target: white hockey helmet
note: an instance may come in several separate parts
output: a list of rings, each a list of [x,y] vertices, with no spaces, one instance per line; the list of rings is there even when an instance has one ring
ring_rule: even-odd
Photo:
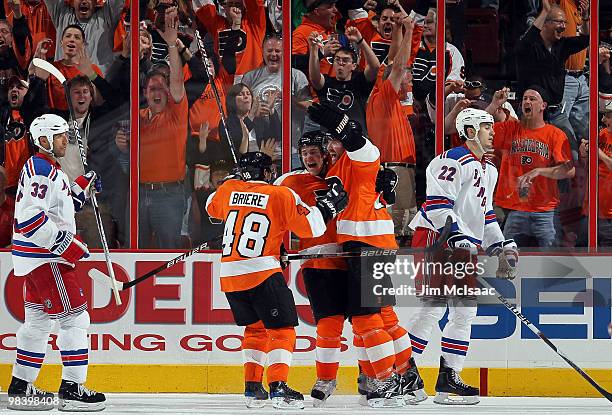
[[[460,137],[468,140],[470,139],[466,134],[465,127],[471,127],[475,129],[476,133],[473,139],[477,139],[477,138],[481,123],[494,123],[494,119],[492,115],[483,110],[471,108],[466,108],[460,112],[457,116],[455,124],[456,125],[456,129]]]
[[[61,117],[55,114],[43,114],[35,119],[30,126],[30,133],[34,144],[42,150],[48,153],[53,153],[53,137],[54,135],[63,133],[68,131],[69,129],[68,123]],[[50,149],[46,149],[41,145],[40,140],[41,137],[46,137],[50,145]]]

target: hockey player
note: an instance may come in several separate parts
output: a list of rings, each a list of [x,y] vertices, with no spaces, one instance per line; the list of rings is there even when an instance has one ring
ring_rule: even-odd
[[[367,404],[373,407],[392,407],[405,405],[404,394],[408,395],[413,385],[408,385],[409,363],[411,353],[408,335],[405,329],[399,325],[392,307],[395,302],[394,296],[378,296],[374,294],[374,285],[381,284],[385,287],[393,286],[390,277],[386,274],[379,280],[373,279],[373,269],[377,262],[390,261],[391,257],[368,256],[359,258],[348,258],[347,313],[353,326],[354,344],[358,349],[358,360],[363,371],[372,381],[367,389]],[[337,238],[344,251],[360,252],[380,248],[397,248],[393,231],[393,223],[375,188],[380,162],[378,149],[364,136],[358,123],[341,114],[331,107],[314,104],[308,109],[311,119],[332,132],[332,139],[327,145],[331,166],[326,175],[327,182],[341,182],[351,197],[346,209],[337,218]],[[383,313],[389,313],[388,318],[383,318]]]
[[[447,243],[452,252],[449,257],[446,251],[434,254],[428,263],[450,263],[454,264],[474,262],[479,246],[485,249],[489,255],[499,256],[500,267],[497,272],[498,277],[511,279],[515,277],[518,258],[517,247],[513,240],[504,240],[491,204],[498,174],[495,166],[487,160],[485,155],[493,151],[493,117],[485,111],[468,108],[459,113],[456,120],[457,133],[465,140],[465,144],[443,153],[430,162],[426,170],[427,184],[427,200],[409,226],[415,230],[413,247],[427,247],[436,239],[448,216],[452,218],[452,231]],[[465,384],[459,376],[468,351],[472,321],[477,311],[475,296],[450,296],[443,291],[439,296],[423,295],[419,297],[420,306],[413,315],[409,326],[413,350],[418,354],[422,353],[428,342],[432,329],[449,309],[448,322],[442,331],[440,366],[434,402],[441,404],[475,404],[479,402],[479,389]],[[456,271],[465,269],[457,267],[452,275],[425,272],[416,277],[417,291],[448,286],[476,287],[475,275],[464,276]],[[448,395],[457,395],[451,399]]]
[[[327,221],[331,220],[347,205],[347,196],[341,185],[336,183],[321,196],[313,207],[304,203],[297,194],[288,188],[269,184],[272,179],[272,159],[261,152],[249,152],[242,155],[239,161],[239,167],[244,180],[231,179],[222,184],[207,200],[206,209],[210,216],[225,220],[221,266],[221,288],[225,293],[236,323],[245,328],[242,346],[245,372],[245,395],[248,407],[262,407],[269,396],[262,385],[263,369],[267,357],[267,378],[270,390],[270,397],[275,408],[304,408],[303,395],[291,388],[286,384],[296,337],[294,328],[298,323],[296,309],[293,297],[281,273],[280,249],[285,232],[289,230],[301,237],[310,238],[322,236],[325,231]]]
[[[99,411],[105,408],[105,395],[91,390],[83,385],[87,377],[88,359],[88,343],[87,332],[90,322],[86,300],[74,269],[77,261],[89,255],[87,247],[76,234],[75,212],[81,209],[92,191],[101,191],[101,184],[93,171],[79,177],[71,185],[66,174],[62,171],[57,159],[64,156],[68,141],[68,125],[64,119],[54,114],[45,114],[35,119],[30,126],[30,133],[34,143],[38,148],[38,153],[28,159],[20,174],[16,200],[12,255],[15,276],[25,277],[25,320],[17,333],[17,355],[8,392],[12,409],[43,410],[51,409],[54,398],[53,394],[39,389],[33,385],[44,359],[50,332],[56,320],[60,327],[57,341],[63,364],[62,379],[58,394],[60,411]],[[33,404],[24,407],[23,402]]]
[[[314,407],[320,407],[336,389],[336,378],[339,365],[341,338],[345,317],[347,285],[347,264],[343,258],[324,258],[304,261],[300,266],[306,289],[317,327],[316,350],[316,367],[317,379],[311,392]],[[324,178],[328,167],[325,147],[327,134],[320,131],[312,131],[304,134],[298,141],[298,151],[305,169],[288,173],[276,179],[275,184],[290,187],[306,204],[315,205],[317,197],[326,193],[329,188]],[[299,250],[302,254],[339,252],[336,231],[336,221],[334,219],[327,224],[327,229],[323,235],[313,238],[300,238]]]

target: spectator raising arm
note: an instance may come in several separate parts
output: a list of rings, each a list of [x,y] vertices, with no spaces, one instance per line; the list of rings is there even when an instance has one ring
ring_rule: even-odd
[[[317,91],[323,87],[325,79],[321,73],[320,66],[319,50],[320,46],[320,35],[317,31],[312,31],[308,37],[309,51],[309,74],[310,82]]]
[[[175,103],[179,103],[183,98],[185,94],[184,83],[184,77],[182,67],[182,62],[178,51],[177,42],[178,12],[176,7],[171,7],[166,10],[165,23],[165,31],[159,33],[167,44],[169,49],[170,81],[170,93]]]
[[[380,63],[378,59],[367,42],[364,41],[364,39],[359,31],[356,27],[350,27],[346,29],[346,35],[348,39],[359,47],[361,52],[365,56],[366,65],[364,72],[365,77],[368,82],[373,82],[376,78],[378,71],[380,67]]]

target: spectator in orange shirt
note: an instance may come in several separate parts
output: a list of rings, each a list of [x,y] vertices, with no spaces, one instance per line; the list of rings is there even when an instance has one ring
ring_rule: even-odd
[[[139,248],[176,248],[180,246],[181,228],[186,205],[183,181],[186,169],[185,150],[188,132],[188,106],[184,86],[182,65],[177,46],[177,33],[178,19],[176,7],[166,9],[164,39],[169,46],[170,69],[169,80],[162,72],[155,70],[149,73],[144,87],[147,107],[140,111],[140,153],[139,166],[140,170],[139,211]]]
[[[309,37],[315,31],[319,37],[320,45],[319,53],[321,73],[333,76],[333,57],[337,50],[342,46],[340,42],[335,28],[338,15],[338,11],[335,4],[337,0],[305,0],[303,4],[307,7],[307,12],[304,16],[302,22],[294,31],[292,35],[292,66],[297,69],[301,70],[308,78],[309,70]]]
[[[556,235],[554,220],[555,210],[559,203],[559,192],[557,186],[557,180],[573,178],[575,174],[568,138],[560,129],[543,121],[548,97],[544,89],[538,86],[530,86],[523,94],[520,121],[514,119],[494,124],[495,138],[495,148],[501,157],[501,165],[498,183],[495,195],[495,204],[508,211],[504,228],[504,234],[507,239],[514,239],[519,246],[527,246],[523,236],[531,236],[536,238],[540,247],[548,248],[555,245]],[[507,98],[507,90],[503,89],[500,94],[496,94],[490,108],[499,108]]]
[[[31,43],[29,47],[33,50],[36,44],[44,39],[55,39],[56,35],[56,30],[54,26],[45,4],[42,0],[26,0],[20,3],[20,0],[4,0],[4,5],[7,19],[10,24],[14,25],[16,20],[24,19],[31,34]],[[52,58],[54,54],[53,50],[49,49],[47,53],[47,58]]]
[[[411,234],[408,225],[417,212],[415,188],[415,166],[416,160],[414,138],[412,130],[407,118],[404,114],[400,100],[400,94],[406,90],[410,84],[411,76],[410,70],[407,64],[410,53],[410,46],[414,24],[410,18],[404,18],[403,23],[406,31],[403,36],[399,51],[392,64],[387,67],[381,83],[374,88],[368,102],[366,113],[369,135],[372,142],[379,148],[381,163],[384,167],[390,168],[398,175],[398,184],[396,188],[396,202],[390,209],[394,225],[395,236],[403,243],[402,238]],[[402,30],[396,30],[397,35],[402,36]]]
[[[606,93],[606,98],[602,101],[600,98],[600,109],[603,113],[601,121],[605,127],[601,129],[599,133],[598,152],[599,165],[598,170],[598,185],[597,189],[598,211],[597,232],[598,246],[603,247],[608,247],[612,246],[612,95]],[[584,238],[583,244],[586,245],[586,237],[588,234],[587,224],[588,214],[588,194],[586,194],[584,202],[583,213],[586,217],[583,221],[583,232],[580,233]],[[588,140],[582,140],[580,151],[581,162],[587,164],[588,154]]]
[[[202,0],[202,5],[196,12],[196,16],[199,22],[213,38],[214,48],[219,58],[221,65],[219,73],[223,80],[227,79],[230,84],[238,82],[245,73],[257,67],[261,63],[262,45],[266,30],[266,11],[262,0],[229,0],[221,1],[225,16],[218,14],[214,2],[210,0]]]
[[[52,63],[68,80],[80,75],[86,75],[93,81],[98,76],[102,76],[102,72],[98,66],[92,63],[85,50],[86,43],[84,30],[77,24],[67,26],[62,33],[61,42],[64,57],[60,60]],[[50,108],[63,111],[68,109],[63,85],[54,77],[50,77],[48,81],[48,103]],[[44,49],[39,48],[40,43],[37,47],[36,57],[43,59],[46,54],[46,49],[50,46],[45,44]]]

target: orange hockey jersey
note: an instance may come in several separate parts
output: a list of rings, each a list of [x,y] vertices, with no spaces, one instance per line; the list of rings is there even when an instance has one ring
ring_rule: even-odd
[[[341,181],[350,198],[347,207],[337,217],[337,226],[338,242],[359,241],[380,248],[397,248],[394,232],[394,224],[384,205],[379,202],[379,195],[375,190],[375,184],[380,164],[380,151],[366,138],[366,144],[358,150],[352,152],[346,151],[330,169],[326,178],[338,177]]]
[[[328,186],[324,179],[310,174],[306,169],[287,173],[277,179],[274,184],[290,187],[301,198],[303,202],[309,205],[315,205],[316,201],[316,196],[324,194],[328,190]],[[315,238],[300,238],[299,245],[299,249],[301,254],[340,252],[337,241],[336,220],[334,219],[328,223],[327,229],[323,235]],[[321,258],[302,261],[301,268],[332,269],[348,269],[345,260],[341,258]]]
[[[206,210],[211,217],[225,220],[225,226],[222,244],[222,254],[220,275],[222,291],[227,292],[247,290],[256,286],[275,273],[281,271],[279,259],[280,249],[284,234],[288,229],[300,237],[311,238],[323,235],[327,227],[319,210],[305,204],[295,192],[285,186],[274,186],[262,181],[228,180],[219,187],[216,192],[210,195],[206,203]]]

